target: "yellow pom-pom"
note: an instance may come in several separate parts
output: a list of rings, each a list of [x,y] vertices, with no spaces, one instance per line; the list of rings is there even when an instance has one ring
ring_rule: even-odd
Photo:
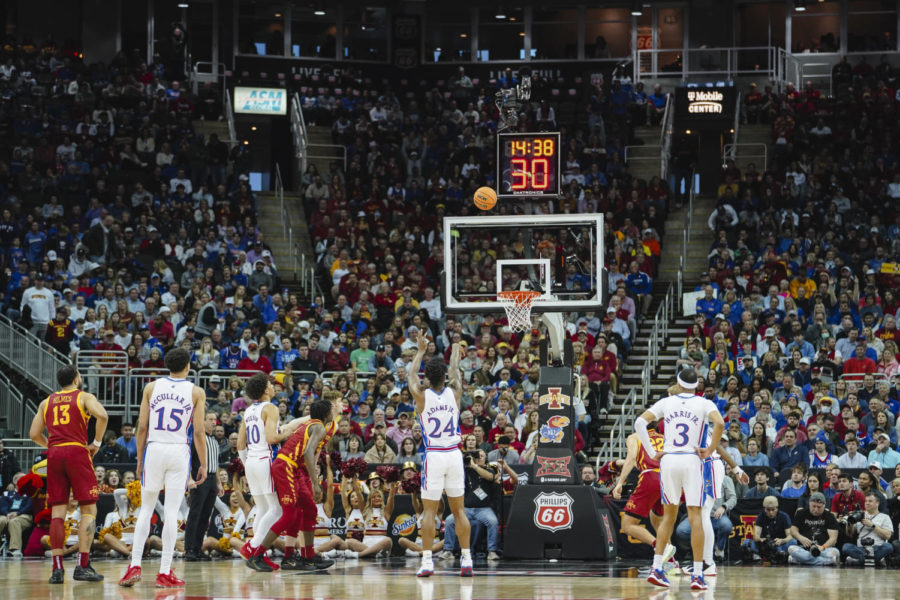
[[[217,548],[221,553],[231,554],[233,549],[230,544],[230,539],[228,536],[224,536],[219,538],[217,544]]]
[[[68,539],[70,537],[71,533],[71,526],[66,521],[65,528],[64,539]]]
[[[139,480],[135,480],[126,486],[128,500],[132,507],[137,508],[141,507],[141,484]]]
[[[108,534],[118,539],[121,539],[123,530],[123,526],[121,520],[117,520],[109,527],[101,529],[98,535],[98,540],[102,542],[104,537]]]

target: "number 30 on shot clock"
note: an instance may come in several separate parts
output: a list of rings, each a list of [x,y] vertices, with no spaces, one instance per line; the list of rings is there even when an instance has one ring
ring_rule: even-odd
[[[497,165],[498,197],[503,198],[525,197],[534,198],[559,196],[560,190],[560,133],[502,133],[497,136]]]

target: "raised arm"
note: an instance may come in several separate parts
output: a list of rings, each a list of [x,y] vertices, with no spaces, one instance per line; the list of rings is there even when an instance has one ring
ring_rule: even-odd
[[[458,405],[460,404],[462,395],[463,387],[461,373],[459,366],[460,360],[460,347],[458,343],[454,343],[451,347],[448,375],[450,385],[453,390]]]
[[[325,457],[326,467],[326,487],[323,508],[326,515],[330,518],[334,507],[334,477],[330,462],[330,457],[327,453]]]
[[[421,383],[418,375],[420,368],[422,359],[427,349],[427,340],[424,335],[419,335],[417,342],[417,351],[407,370],[408,380],[408,388],[415,402],[416,411],[419,415],[424,411],[425,403],[425,398]],[[437,382],[431,382],[431,385],[436,385]]]
[[[233,491],[237,496],[239,506],[246,517],[252,508],[251,506],[244,496],[243,491],[243,487],[241,483],[239,475],[236,472],[233,477]]]
[[[389,521],[394,510],[395,500],[396,493],[399,482],[394,482],[390,484],[387,484],[390,489],[388,496],[385,502],[383,513],[384,518]]]
[[[344,477],[341,481],[340,486],[340,493],[343,507],[345,515],[349,515],[351,510],[349,498],[349,493],[348,489],[350,486],[350,482],[348,478]]]
[[[29,436],[32,441],[44,448],[48,448],[48,438],[44,434],[45,425],[44,418],[44,414],[47,404],[46,398],[40,405],[33,419],[30,427]]]

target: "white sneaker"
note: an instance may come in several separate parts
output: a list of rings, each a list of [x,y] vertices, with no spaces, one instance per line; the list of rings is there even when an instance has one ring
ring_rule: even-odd
[[[410,557],[417,558],[421,555],[419,553],[409,548],[405,549],[405,556]]]
[[[725,555],[724,550],[716,549],[714,551],[714,558],[718,560],[724,561],[725,557]]]
[[[473,563],[471,555],[467,557],[461,557],[460,562],[460,577],[473,577]]]
[[[385,549],[381,549],[376,555],[376,558],[387,558],[391,555],[390,554],[389,550]]]
[[[439,560],[451,560],[455,557],[451,551],[445,549],[436,554],[435,557]]]
[[[715,577],[717,574],[717,565],[713,564],[705,568],[703,574],[707,577]]]
[[[498,561],[502,558],[494,551],[490,551],[487,556],[487,560],[492,561]]]
[[[18,559],[23,558],[23,554],[21,550],[14,550],[9,553],[10,558],[13,558]]]
[[[662,554],[662,562],[666,563],[671,560],[674,556],[676,552],[676,548],[671,544],[667,544],[664,549],[664,551]]]
[[[342,553],[344,558],[349,559],[357,559],[358,557],[358,552],[350,550],[343,550]]]
[[[434,572],[434,565],[432,560],[423,560],[420,567],[417,571],[416,576],[419,577],[430,577]]]
[[[333,559],[340,557],[343,558],[345,553],[341,550],[336,549],[332,549],[332,550],[322,553],[322,556],[326,558]]]

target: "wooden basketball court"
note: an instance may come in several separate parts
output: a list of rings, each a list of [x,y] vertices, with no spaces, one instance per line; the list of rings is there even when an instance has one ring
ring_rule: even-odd
[[[75,561],[66,559],[66,584],[50,586],[47,582],[50,569],[49,560],[0,560],[0,598],[16,599],[89,600],[112,598],[124,600],[288,599],[427,600],[550,599],[555,600],[645,598],[656,600],[686,598],[755,600],[787,596],[798,599],[833,600],[852,598],[893,598],[900,583],[900,574],[894,569],[799,567],[719,566],[719,576],[708,580],[710,589],[705,592],[691,592],[687,576],[671,576],[673,587],[667,591],[650,585],[637,572],[643,563],[619,561],[611,563],[528,561],[504,561],[491,565],[476,562],[476,576],[471,579],[459,579],[456,568],[438,562],[434,577],[422,581],[414,576],[417,560],[403,558],[377,561],[341,560],[325,573],[253,573],[239,560],[218,560],[206,563],[186,563],[177,559],[173,565],[176,574],[188,581],[185,590],[156,589],[153,584],[159,560],[144,561],[145,580],[127,590],[116,585],[128,563],[124,560],[98,560],[93,563],[96,570],[107,577],[101,585],[71,581]]]

